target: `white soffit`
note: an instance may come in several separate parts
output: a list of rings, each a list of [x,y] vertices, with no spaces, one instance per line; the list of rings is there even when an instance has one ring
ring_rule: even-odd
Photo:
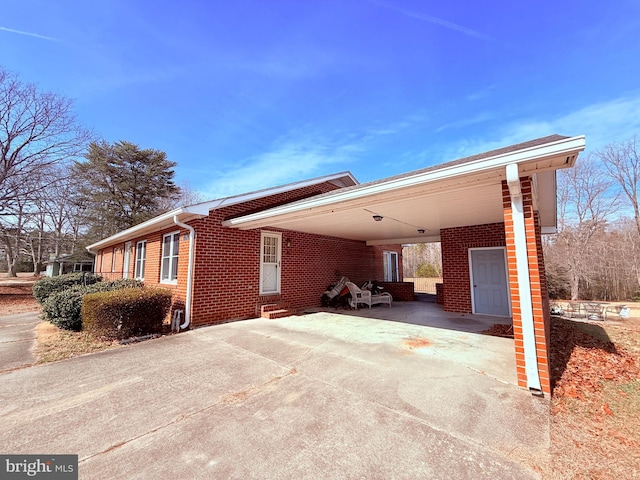
[[[520,175],[536,175],[539,205],[544,227],[555,227],[555,170],[573,166],[579,152],[584,149],[585,141],[584,136],[559,139],[549,143],[462,163],[455,163],[357,186],[225,221],[224,226],[243,229],[261,228],[266,226],[366,241],[370,244],[399,243],[415,243],[417,238],[438,238],[440,229],[456,226],[484,224],[503,221],[501,181],[505,178],[506,165],[517,162]],[[380,222],[373,222],[373,213],[386,217]],[[424,229],[425,233],[417,236],[417,229]]]

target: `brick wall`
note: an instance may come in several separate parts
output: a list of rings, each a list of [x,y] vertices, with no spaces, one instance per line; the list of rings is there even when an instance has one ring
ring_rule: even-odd
[[[441,283],[437,283],[435,284],[436,290],[436,303],[442,305],[444,305],[444,285]]]
[[[255,317],[261,304],[281,301],[294,309],[320,305],[323,292],[344,275],[359,284],[367,280],[383,280],[383,251],[396,251],[400,259],[401,245],[368,246],[363,242],[271,228],[262,230],[282,233],[281,280],[281,294],[265,296],[259,293],[261,230],[239,230],[222,227],[222,221],[231,218],[333,190],[339,187],[325,183],[278,194],[212,211],[207,217],[189,222],[196,229],[195,246],[195,267],[193,287],[192,322],[194,326],[219,323],[239,319]],[[130,277],[134,276],[137,241],[146,240],[145,284],[168,288],[174,291],[174,306],[184,308],[188,264],[189,242],[184,236],[188,231],[181,231],[178,276],[177,284],[160,283],[162,235],[179,229],[175,227],[131,240]],[[124,244],[120,243],[101,250],[97,256],[103,260],[102,269],[110,272],[112,248],[123,248]],[[116,276],[122,277],[122,251]],[[402,279],[402,265],[399,264],[399,274]]]
[[[547,395],[551,393],[548,356],[549,347],[550,315],[541,239],[541,231],[538,213],[533,209],[532,190],[532,183],[530,177],[521,178],[527,247],[532,301],[537,364],[542,389]],[[505,229],[508,241],[507,254],[514,329],[514,339],[516,354],[516,364],[518,384],[523,387],[527,387],[522,324],[522,313],[517,278],[513,223],[510,198],[507,184],[503,180],[503,203],[505,222]]]
[[[469,262],[469,248],[500,247],[505,247],[505,229],[503,223],[489,224],[445,229],[441,230],[441,244],[443,264],[443,303],[445,311],[465,313],[472,313],[471,284]]]
[[[384,287],[384,291],[390,293],[392,296],[394,301],[415,301],[414,292],[414,282],[377,282],[379,286]]]
[[[228,217],[228,208],[212,212],[207,218],[193,222],[197,232],[196,260],[192,320],[195,325],[211,324],[237,319],[255,317],[260,304],[282,301],[293,309],[321,305],[321,296],[328,286],[335,283],[342,275],[359,284],[367,280],[381,280],[383,276],[383,251],[395,251],[401,253],[401,245],[383,246],[368,246],[363,242],[271,228],[248,230],[238,230],[221,227],[221,222]],[[259,292],[261,231],[282,233],[281,275],[281,293],[263,298]]]

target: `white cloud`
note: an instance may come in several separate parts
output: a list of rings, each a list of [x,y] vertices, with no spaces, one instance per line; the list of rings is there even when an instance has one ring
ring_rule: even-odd
[[[5,32],[28,36],[51,41],[56,41],[56,42],[60,41],[59,39],[35,33],[18,30],[9,28],[8,27],[0,26],[0,30]]]
[[[438,25],[440,26],[463,34],[469,36],[492,42],[497,40],[490,36],[469,28],[444,19],[426,14],[408,10],[401,8],[382,2],[376,1],[371,1],[376,5],[389,9],[406,16],[419,20]]]
[[[626,139],[636,134],[640,134],[640,91],[606,101],[594,103],[573,111],[548,119],[527,118],[517,120],[500,127],[487,130],[485,136],[474,136],[455,140],[447,147],[435,146],[418,154],[416,158],[428,165],[435,164],[549,135],[555,133],[568,136],[586,135],[587,151],[594,151],[610,143]]]
[[[289,139],[279,145],[271,151],[256,156],[249,159],[237,168],[218,174],[218,178],[206,188],[204,193],[209,198],[220,198],[242,193],[249,192],[306,179],[332,172],[325,172],[324,167],[331,164],[339,164],[335,171],[346,170],[345,165],[357,157],[362,150],[360,146],[354,143],[337,144],[308,138],[297,140]]]

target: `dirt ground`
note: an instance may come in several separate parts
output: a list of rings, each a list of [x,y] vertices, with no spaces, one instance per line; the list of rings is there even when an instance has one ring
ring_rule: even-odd
[[[22,273],[16,278],[8,278],[4,276],[0,276],[0,314],[5,315],[29,312],[39,310],[39,305],[33,296],[32,291],[32,286],[38,278],[34,277],[32,273],[26,274]]]
[[[631,318],[624,321],[589,321],[552,318],[551,359],[552,379],[554,386],[552,399],[551,436],[552,479],[640,479],[640,319],[637,314],[639,304],[634,304]]]
[[[551,401],[551,470],[543,477],[557,479],[640,479],[640,303],[623,303],[631,308],[631,317],[627,320],[590,321],[553,317],[550,359],[554,389]],[[39,351],[40,361],[54,361],[107,348],[115,348],[114,344],[105,345],[88,338],[81,332],[64,332],[44,322],[38,327]],[[39,307],[32,294],[32,285],[36,279],[31,274],[22,275],[17,279],[0,278],[0,314],[7,314],[38,311]],[[502,336],[510,336],[512,332],[497,328],[489,333]]]

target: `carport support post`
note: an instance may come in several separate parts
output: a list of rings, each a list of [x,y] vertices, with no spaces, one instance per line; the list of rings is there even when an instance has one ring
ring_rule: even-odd
[[[532,296],[532,284],[530,276],[529,253],[523,189],[519,176],[517,164],[511,164],[506,167],[506,189],[503,188],[504,203],[505,227],[512,307],[514,330],[514,340],[516,351],[516,366],[518,373],[518,381],[521,386],[526,386],[533,394],[542,394],[543,390],[540,380],[536,343],[536,337]],[[528,216],[533,216],[531,201],[527,201],[527,208],[531,210]],[[528,193],[531,198],[530,184],[528,180]],[[532,237],[536,242],[536,236],[534,231]],[[546,384],[546,393],[550,393]]]

